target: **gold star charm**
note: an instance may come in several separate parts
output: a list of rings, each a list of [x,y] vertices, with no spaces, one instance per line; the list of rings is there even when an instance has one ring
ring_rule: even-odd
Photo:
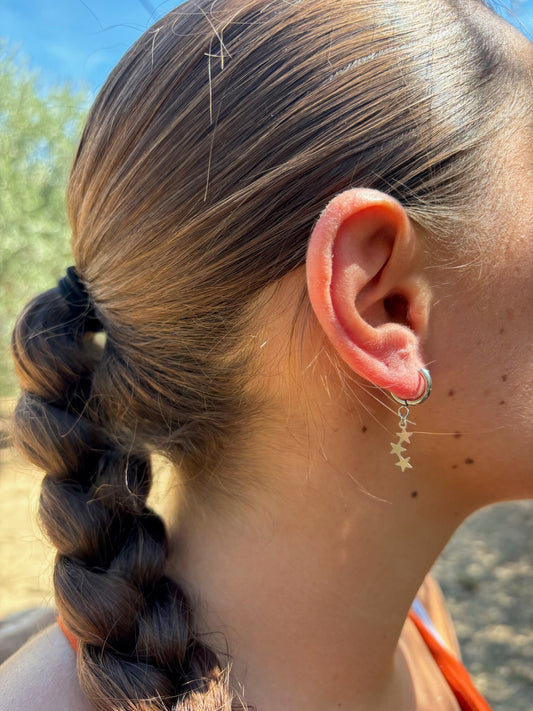
[[[402,442],[410,443],[410,437],[413,435],[405,430],[405,428],[401,428],[401,432],[397,433],[396,433],[399,438],[399,443],[404,443]]]
[[[407,432],[407,418],[409,414],[409,409],[406,403],[399,408],[398,413],[400,418],[399,425],[400,432],[395,433],[399,440],[395,443],[390,443],[391,447],[391,451],[390,453],[398,457],[398,461],[394,463],[404,472],[407,469],[411,469],[413,468],[410,462],[410,457],[405,457],[401,454],[407,450],[403,445],[403,443],[410,444],[410,440],[412,433]]]
[[[392,448],[390,452],[392,454],[394,454],[401,458],[401,453],[405,451],[405,449],[401,444],[401,442],[395,443],[390,442],[390,444]]]
[[[413,468],[411,464],[410,463],[410,457],[405,458],[401,456],[400,455],[398,460],[395,464],[401,468],[402,472],[404,472],[406,468],[410,468],[409,469]]]

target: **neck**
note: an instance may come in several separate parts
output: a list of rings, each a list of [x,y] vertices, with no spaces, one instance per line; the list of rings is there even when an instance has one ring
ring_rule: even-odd
[[[261,711],[349,709],[402,709],[410,692],[398,642],[408,610],[421,582],[462,517],[432,492],[431,482],[422,471],[397,472],[389,459],[373,475],[358,469],[357,460],[365,461],[365,457],[347,457],[346,446],[331,432],[327,454],[322,440],[319,454],[306,452],[300,459],[297,447],[283,449],[278,459],[272,449],[268,459],[272,488],[256,491],[235,511],[223,515],[192,510],[181,516],[178,547],[170,562],[196,604],[199,631],[214,633],[211,644],[223,653],[230,652],[232,681],[248,703]],[[387,433],[376,427],[375,439],[369,431],[366,439],[373,452],[383,439],[387,455]],[[365,448],[361,440],[359,453]]]

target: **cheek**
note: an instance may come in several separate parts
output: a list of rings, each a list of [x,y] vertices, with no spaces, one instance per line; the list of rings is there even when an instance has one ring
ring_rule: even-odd
[[[533,369],[532,347],[533,340],[533,229],[524,223],[533,224],[524,218],[524,213],[519,213],[519,218],[505,230],[499,221],[494,221],[495,234],[484,240],[486,248],[482,264],[462,273],[454,281],[453,274],[444,275],[441,288],[436,290],[433,313],[429,357],[435,360],[436,378],[441,368],[444,381],[460,400],[465,417],[476,416],[476,420],[486,424],[494,418],[532,415]],[[507,409],[515,409],[516,413],[507,413]]]
[[[468,307],[464,302],[461,306],[447,308],[443,318],[437,320],[437,330],[433,338],[435,364],[433,368],[434,380],[441,385],[440,398],[449,402],[448,407],[442,403],[442,409],[456,408],[455,418],[463,427],[470,423],[484,423],[484,427],[495,418],[499,417],[501,409],[505,407],[509,388],[512,384],[510,357],[509,321],[492,319],[485,308]]]
[[[433,459],[439,462],[445,475],[452,476],[466,485],[471,484],[484,503],[533,495],[533,367],[531,329],[533,321],[533,291],[530,280],[517,279],[518,289],[506,278],[501,280],[499,289],[481,281],[478,289],[467,289],[460,298],[458,289],[453,296],[439,298],[433,313],[432,324],[427,346],[427,355],[434,381],[431,422],[425,423],[429,431],[441,435],[432,439]],[[527,270],[524,263],[519,269]]]

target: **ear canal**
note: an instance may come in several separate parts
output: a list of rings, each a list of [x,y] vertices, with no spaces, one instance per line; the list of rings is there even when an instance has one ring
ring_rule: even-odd
[[[411,328],[411,324],[409,312],[409,304],[407,298],[402,294],[396,293],[389,296],[384,299],[384,307],[390,322],[404,325]]]

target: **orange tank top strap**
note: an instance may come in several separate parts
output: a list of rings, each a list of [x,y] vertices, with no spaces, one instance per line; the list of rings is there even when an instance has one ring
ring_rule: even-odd
[[[444,646],[435,638],[415,612],[412,609],[409,613],[409,617],[415,625],[441,671],[457,700],[461,711],[491,711],[491,708],[475,687],[464,665]]]
[[[75,652],[77,653],[79,649],[80,643],[79,639],[67,628],[64,622],[59,615],[56,620],[59,626],[66,638],[69,643]]]

